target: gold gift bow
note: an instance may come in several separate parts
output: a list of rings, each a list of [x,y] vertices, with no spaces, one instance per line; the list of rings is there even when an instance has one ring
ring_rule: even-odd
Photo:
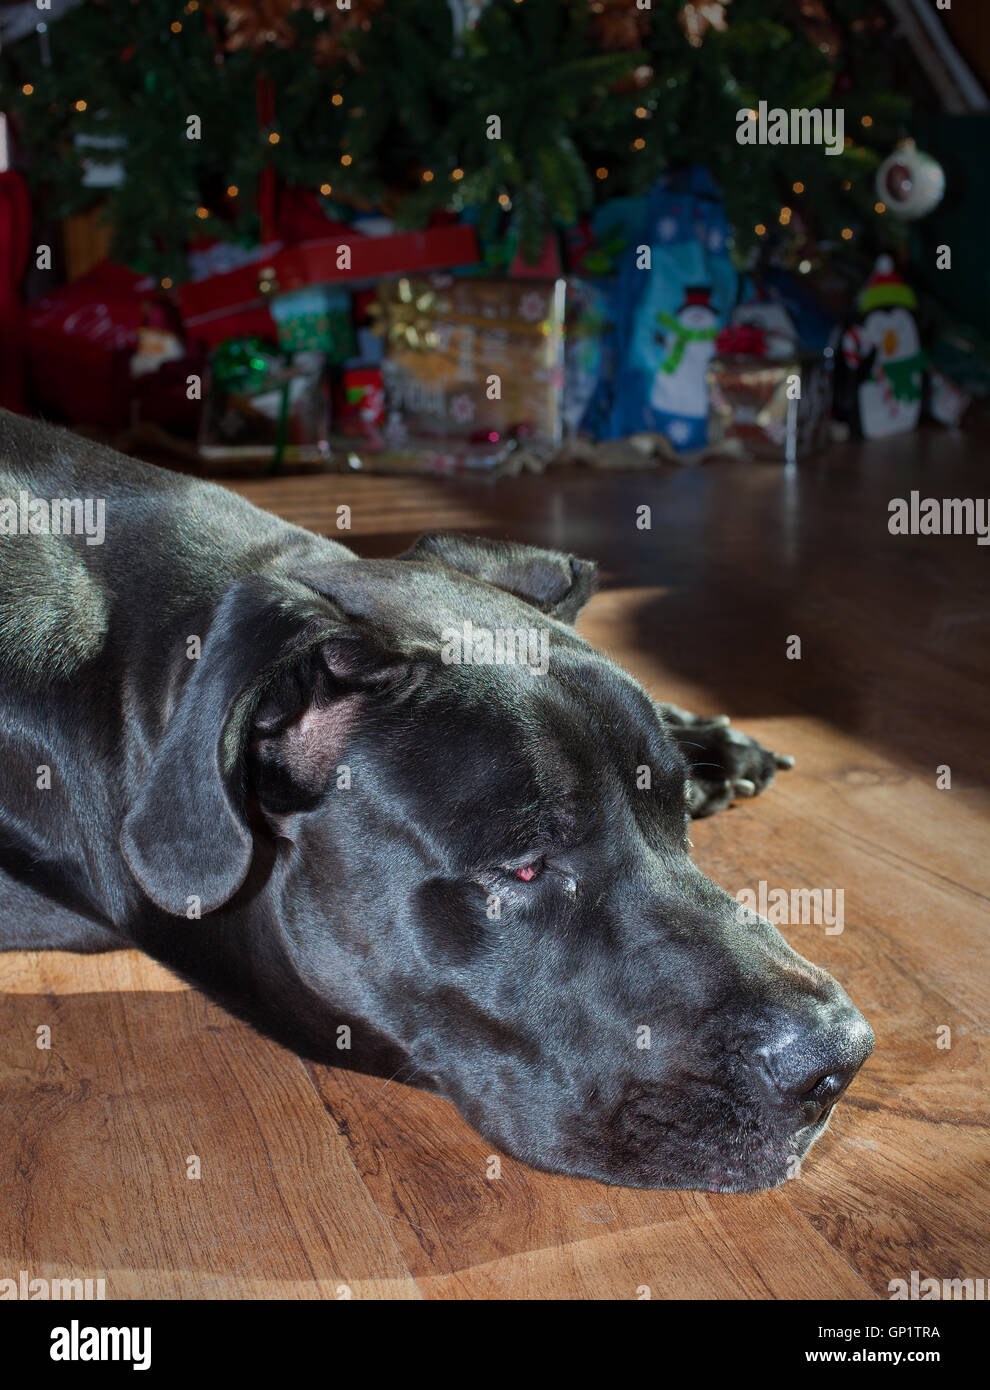
[[[369,304],[368,313],[373,320],[372,331],[386,337],[388,343],[398,343],[417,351],[436,349],[440,341],[431,316],[437,307],[437,293],[428,289],[416,294],[409,280],[402,277],[397,283],[398,302],[383,303],[381,299]]]
[[[404,278],[397,282],[398,303],[377,301],[369,306],[369,315],[377,321],[372,326],[372,331],[387,338],[390,343],[401,343],[415,350],[428,350],[438,348],[440,341],[431,316],[438,312],[445,312],[451,307],[448,301],[439,299],[434,291],[427,289],[416,294],[410,281]],[[484,331],[531,332],[536,328],[544,338],[551,336],[555,328],[549,316],[536,322],[520,318],[496,319],[481,315],[470,315],[456,308],[456,326]]]

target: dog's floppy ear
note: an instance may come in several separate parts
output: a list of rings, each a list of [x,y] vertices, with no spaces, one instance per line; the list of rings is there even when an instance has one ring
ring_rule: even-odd
[[[412,560],[432,560],[505,590],[532,604],[542,612],[564,622],[573,623],[593,592],[596,570],[595,563],[564,553],[516,543],[469,537],[455,533],[431,533],[421,537],[401,558]]]
[[[253,856],[253,840],[244,809],[249,743],[279,740],[315,706],[323,717],[316,737],[311,726],[303,740],[313,761],[328,751],[328,726],[342,736],[338,704],[394,659],[352,628],[328,602],[306,589],[252,578],[233,582],[217,605],[198,659],[178,697],[144,783],[124,821],[120,843],[125,860],[138,883],[154,904],[175,915],[186,915],[190,899],[198,899],[199,913],[206,914],[229,900],[245,880]],[[277,794],[285,805],[291,768],[282,774]],[[299,768],[305,778],[315,776],[308,764]],[[299,796],[304,801],[313,787],[303,788]]]

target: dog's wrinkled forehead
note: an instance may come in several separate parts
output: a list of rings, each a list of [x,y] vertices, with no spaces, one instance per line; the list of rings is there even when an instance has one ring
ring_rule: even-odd
[[[542,627],[554,626],[562,640],[565,630],[533,605],[494,584],[440,565],[409,560],[363,560],[334,567],[332,599],[345,615],[356,621],[369,623],[404,640],[423,644],[429,650],[439,646],[442,633],[467,621],[481,628]]]
[[[613,824],[630,824],[629,801],[644,763],[658,780],[683,780],[678,752],[664,731],[652,701],[635,681],[581,640],[570,624],[587,592],[587,575],[573,558],[523,547],[468,545],[442,539],[441,553],[420,555],[423,545],[399,560],[366,560],[335,566],[331,582],[321,575],[317,584],[351,623],[370,628],[416,668],[415,695],[389,716],[388,726],[365,726],[366,750],[393,798],[400,796],[412,819],[438,827],[455,842],[480,836],[532,845],[559,843],[611,817]]]
[[[526,674],[519,666],[439,665],[432,671],[415,710],[406,708],[394,738],[388,739],[387,795],[450,845],[462,845],[469,860],[482,848],[485,854],[550,853],[597,836],[602,840],[630,822],[629,800],[636,799],[637,769],[648,763],[659,780],[681,775],[680,755],[663,730],[651,701],[629,678],[571,634],[571,644],[553,650],[546,675]]]

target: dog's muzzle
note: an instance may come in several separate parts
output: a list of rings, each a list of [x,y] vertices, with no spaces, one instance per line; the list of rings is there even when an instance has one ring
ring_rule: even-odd
[[[872,1052],[876,1038],[865,1019],[846,998],[838,1001],[810,1001],[799,1011],[789,1010],[771,1018],[762,1044],[756,1049],[753,1068],[768,1101],[774,1106],[792,1113],[797,1128],[810,1127],[824,1120]]]

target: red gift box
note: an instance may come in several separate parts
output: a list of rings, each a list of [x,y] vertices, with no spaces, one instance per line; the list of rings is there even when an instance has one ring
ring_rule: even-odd
[[[198,414],[198,402],[188,400],[187,375],[204,373],[203,351],[195,348],[180,360],[170,360],[156,370],[135,377],[131,370],[132,359],[139,346],[139,330],[151,324],[172,331],[178,328],[174,307],[157,292],[153,280],[106,260],[85,275],[35,302],[30,308],[27,329],[27,359],[33,397],[42,408],[71,421],[113,431],[129,427],[136,416],[176,428],[194,429]]]
[[[316,284],[365,281],[408,272],[442,269],[474,263],[480,258],[474,228],[453,223],[384,237],[344,235],[283,247],[269,257],[227,273],[182,286],[179,290],[179,303],[187,335],[213,346],[233,336],[274,337],[275,330],[265,299],[266,293],[283,293]],[[350,265],[340,268],[341,250],[349,247]]]
[[[123,428],[128,422],[131,392],[130,359],[136,347],[138,330],[146,322],[148,294],[138,290],[139,284],[152,291],[152,282],[121,266],[104,261],[81,278],[34,303],[29,310],[27,333],[27,358],[34,397],[41,406],[76,421],[112,429]]]
[[[335,431],[343,436],[361,438],[377,446],[382,444],[380,429],[385,420],[383,375],[380,367],[346,368],[341,374],[335,395],[333,420]]]

